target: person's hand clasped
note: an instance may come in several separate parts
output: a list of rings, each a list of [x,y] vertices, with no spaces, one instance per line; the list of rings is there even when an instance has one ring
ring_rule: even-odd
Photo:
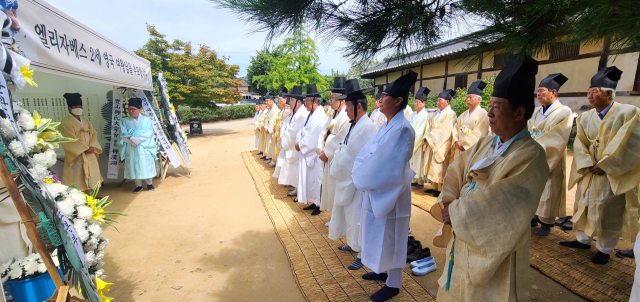
[[[442,208],[442,213],[443,223],[446,224],[451,224],[450,215],[449,217],[449,212],[448,207],[449,209],[449,204],[445,204],[443,210]]]
[[[457,147],[460,151],[464,152],[462,151],[465,151],[465,149],[462,145],[461,142],[455,142],[455,143],[456,149]]]
[[[296,143],[295,146],[296,151],[300,152],[298,151],[300,151],[299,143]]]
[[[85,152],[85,153],[90,154],[94,153],[95,152],[95,148],[93,147],[89,147]]]
[[[601,176],[606,174],[606,172],[604,171],[596,165],[597,166],[594,166],[589,169],[593,174]]]
[[[328,158],[324,152],[324,151],[321,150],[319,156],[320,160],[324,161],[322,162],[327,162],[328,160]]]

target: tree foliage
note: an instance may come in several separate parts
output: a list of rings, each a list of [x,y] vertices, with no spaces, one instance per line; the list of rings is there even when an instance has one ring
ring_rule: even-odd
[[[281,57],[282,53],[278,50],[275,49],[271,50],[268,48],[264,48],[264,49],[257,51],[256,55],[251,57],[250,64],[247,68],[247,79],[253,91],[261,95],[265,95],[268,91],[266,87],[257,85],[257,83],[254,83],[254,77],[268,74],[271,70],[273,65],[274,60]]]
[[[165,39],[166,36],[157,31],[154,25],[147,24],[147,29],[151,37],[143,47],[134,52],[138,55],[150,61],[155,86],[157,75],[161,71],[167,82],[168,93],[173,103],[201,107],[216,107],[212,100],[223,103],[234,103],[242,99],[238,90],[240,83],[236,78],[239,71],[239,65],[227,65],[228,57],[221,57],[207,45],[199,45],[195,50],[189,42],[184,42],[177,39],[170,43]]]
[[[401,55],[414,51],[429,51],[435,44],[456,35],[478,29],[464,38],[475,46],[470,52],[480,53],[489,48],[503,48],[512,53],[526,52],[536,54],[547,50],[560,38],[565,38],[568,43],[598,42],[606,38],[611,41],[611,48],[632,51],[640,49],[640,16],[637,12],[638,0],[498,0],[494,1],[478,0],[427,0],[405,1],[381,0],[211,0],[220,6],[231,10],[244,20],[253,24],[255,31],[268,31],[268,39],[292,32],[304,24],[330,42],[339,37],[348,43],[344,50],[345,56],[355,61],[364,61],[380,53],[389,51]]]
[[[320,73],[318,68],[320,64],[316,46],[314,40],[303,29],[294,31],[292,35],[284,40],[283,43],[275,47],[276,48],[272,51],[278,55],[268,57],[270,68],[266,74],[262,75],[254,75],[252,79],[252,84],[259,88],[263,88],[273,93],[278,93],[283,86],[290,90],[296,85],[302,85],[304,90],[306,89],[305,85],[309,83],[315,83],[319,91],[327,88],[327,84],[325,79]]]

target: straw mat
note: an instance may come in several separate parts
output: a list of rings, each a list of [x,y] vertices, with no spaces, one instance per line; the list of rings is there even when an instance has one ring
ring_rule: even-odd
[[[243,160],[254,181],[265,208],[273,224],[278,237],[282,244],[289,259],[295,279],[307,301],[370,301],[369,297],[383,286],[383,282],[362,280],[361,276],[371,270],[364,268],[354,271],[346,269],[358,254],[338,250],[338,247],[344,245],[346,240],[334,241],[328,239],[328,228],[325,224],[330,218],[326,211],[316,216],[311,216],[309,211],[302,210],[305,205],[293,201],[291,197],[286,196],[287,189],[277,184],[277,180],[272,177],[273,169],[264,164],[256,155],[257,151],[242,153]],[[434,297],[409,274],[405,271],[403,275],[403,286],[399,294],[390,301],[435,301]]]

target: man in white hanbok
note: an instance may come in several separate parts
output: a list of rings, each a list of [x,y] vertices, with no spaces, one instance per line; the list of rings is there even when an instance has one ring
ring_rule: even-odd
[[[328,210],[330,215],[333,205],[335,183],[330,176],[331,163],[335,153],[346,136],[350,127],[349,118],[346,111],[346,106],[343,98],[337,98],[345,92],[345,77],[336,77],[334,80],[334,87],[330,89],[331,93],[330,98],[330,103],[333,113],[325,124],[321,133],[318,138],[318,144],[317,151],[319,158],[323,163],[323,174],[321,190],[321,199],[320,208],[315,210],[311,215],[317,215],[321,211]]]
[[[409,121],[414,129],[416,139],[414,143],[414,148],[411,163],[411,168],[416,172],[416,176],[412,181],[413,189],[424,189],[424,155],[425,157],[424,148],[424,144],[422,138],[425,132],[428,115],[427,111],[424,109],[427,96],[430,91],[427,87],[420,87],[415,97],[414,104],[416,111],[411,114]]]
[[[357,155],[363,147],[376,132],[376,128],[367,115],[367,100],[364,94],[372,89],[360,89],[357,79],[347,80],[347,94],[338,98],[346,98],[346,109],[351,120],[348,133],[335,154],[330,170],[330,175],[335,184],[335,191],[331,222],[329,226],[329,238],[333,240],[339,240],[341,236],[346,236],[348,244],[338,248],[343,251],[360,252],[359,235],[359,226],[361,207],[360,198],[361,194],[356,189],[351,178],[351,171]],[[360,255],[359,255],[348,268],[352,270],[360,269],[362,265]]]
[[[410,161],[413,151],[415,136],[413,128],[404,116],[404,109],[407,105],[409,90],[416,83],[417,73],[410,70],[407,73],[388,85],[385,90],[381,105],[381,110],[388,120],[367,143],[357,155],[351,174],[354,185],[361,192],[363,202],[362,207],[360,241],[362,247],[361,256],[363,264],[373,271],[364,275],[362,279],[386,281],[385,286],[370,297],[373,301],[385,301],[398,294],[402,283],[402,272],[406,264],[409,224],[411,213],[411,192],[410,185],[415,173],[410,167]]]
[[[296,150],[300,152],[298,174],[297,201],[304,204],[313,203],[313,204],[303,209],[310,210],[319,210],[322,174],[322,162],[318,157],[316,151],[318,143],[318,138],[324,125],[328,119],[325,113],[320,107],[318,100],[320,95],[314,83],[307,85],[307,94],[305,94],[305,106],[310,113],[301,129],[299,129],[296,138],[297,142],[295,146]]]
[[[255,108],[254,121],[253,126],[254,124],[255,145],[256,150],[258,147],[259,138],[258,137],[258,132],[255,130],[257,125],[259,115],[261,114],[260,109],[260,107],[258,103],[256,103]]]
[[[376,96],[375,104],[375,108],[372,112],[370,118],[376,127],[376,129],[379,129],[382,125],[382,124],[386,122],[386,117],[380,111],[380,103],[382,96],[382,91],[379,91],[377,95]]]
[[[265,137],[265,145],[267,160],[268,158],[267,164],[271,166],[276,164],[272,161],[276,158],[275,145],[275,139],[274,135],[275,131],[275,126],[277,118],[280,113],[280,108],[276,104],[275,96],[269,94],[266,98],[266,102],[268,110],[268,112],[263,128],[264,133]]]
[[[295,147],[297,134],[307,119],[309,113],[303,105],[302,96],[302,90],[301,86],[294,86],[291,93],[286,96],[291,98],[292,115],[283,126],[281,137],[282,149],[281,153],[284,153],[284,159],[280,174],[278,178],[278,183],[287,186],[291,186],[287,195],[290,196],[297,196],[299,164],[299,153]]]
[[[278,128],[276,132],[277,136],[276,145],[277,154],[276,165],[274,171],[273,178],[279,178],[280,172],[284,163],[285,159],[285,151],[282,146],[282,136],[284,136],[284,131],[286,127],[286,124],[290,121],[291,117],[290,100],[281,93],[281,96],[278,104],[281,105],[282,108],[280,116],[281,121],[279,123]]]

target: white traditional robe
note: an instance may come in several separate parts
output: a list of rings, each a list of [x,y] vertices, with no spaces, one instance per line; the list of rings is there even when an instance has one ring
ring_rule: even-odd
[[[550,174],[545,186],[536,215],[544,223],[549,224],[553,224],[556,218],[566,216],[566,151],[569,137],[573,123],[573,113],[570,108],[561,104],[559,100],[557,100],[543,113],[542,107],[537,107],[534,112],[532,117],[528,122],[528,128],[533,138],[545,149],[547,161],[550,170]]]
[[[291,120],[291,116],[290,112],[286,112],[285,110],[281,110],[281,115],[280,113],[279,120],[281,117],[282,121],[275,127],[280,128],[276,132],[276,151],[277,155],[276,164],[274,171],[273,178],[279,178],[280,172],[285,162],[285,151],[282,146],[282,137],[287,123]]]
[[[281,154],[284,154],[284,159],[280,174],[278,177],[278,183],[282,185],[298,186],[299,158],[299,153],[295,148],[297,133],[302,127],[308,117],[309,113],[304,106],[300,106],[294,114],[289,118],[288,122],[283,124],[281,139],[282,143],[282,149]]]
[[[459,141],[465,150],[467,150],[474,146],[480,138],[488,135],[490,131],[489,126],[488,112],[479,106],[469,115],[469,109],[457,117],[452,133],[453,134],[452,155],[450,162],[452,162],[460,155],[461,151],[456,147],[455,142]]]
[[[276,120],[280,112],[280,110],[276,105],[272,105],[274,106],[269,110],[267,115],[265,119],[265,123],[264,124],[266,128],[265,135],[265,146],[266,150],[267,158],[272,159],[276,159],[275,148],[275,141],[274,136]]]
[[[407,106],[406,106],[404,110],[403,110],[405,118],[405,119],[409,120],[409,118],[411,114],[412,112],[413,114],[413,111],[411,107]]]
[[[333,240],[339,240],[340,236],[347,236],[347,244],[355,251],[360,251],[359,236],[359,232],[360,228],[358,224],[360,220],[361,206],[359,202],[361,194],[357,190],[351,178],[351,171],[357,156],[364,146],[376,132],[376,127],[372,122],[367,115],[363,115],[357,122],[349,134],[348,140],[346,144],[342,144],[335,154],[333,160],[330,170],[330,175],[335,183],[335,191],[333,208],[331,212],[331,222],[329,226],[329,238]]]
[[[370,118],[372,122],[376,125],[376,129],[378,129],[386,122],[386,118],[383,113],[381,113],[379,108],[377,108],[372,111],[371,116]]]
[[[632,288],[629,302],[640,302],[640,264],[639,266],[636,259],[636,266],[633,285]],[[637,236],[633,250],[634,251],[634,255],[640,255],[640,232]]]
[[[410,117],[409,120],[415,132],[415,139],[413,153],[411,161],[411,167],[416,173],[416,177],[412,180],[421,184],[424,184],[424,155],[425,157],[424,148],[423,137],[425,132],[428,115],[427,110],[423,108],[420,112],[413,112]]]
[[[445,261],[442,277],[438,280],[439,287],[437,301],[526,301],[529,287],[529,256],[531,232],[530,221],[534,216],[549,173],[544,150],[529,134],[526,127],[520,139],[514,137],[511,144],[504,150],[495,151],[499,137],[483,137],[470,149],[460,155],[448,168],[442,192],[430,212],[435,219],[442,222],[442,209],[444,203],[449,203],[449,214],[452,225],[443,225],[433,242],[436,247],[447,247],[446,256],[450,254],[455,241],[452,273],[450,281],[450,289],[446,292],[446,285],[448,277],[449,261]],[[490,165],[473,168],[483,159]],[[496,161],[491,163],[492,156]]]
[[[28,237],[25,225],[21,222],[22,220],[8,192],[6,191],[0,195],[0,264],[3,264],[15,258],[17,259],[21,259],[29,255],[32,250],[32,245]],[[4,188],[5,186],[2,180],[0,178],[0,187]]]
[[[322,162],[318,157],[316,151],[318,143],[318,138],[328,118],[320,106],[313,111],[306,122],[298,132],[296,138],[300,149],[298,175],[298,185],[297,190],[298,202],[306,204],[309,202],[319,205],[320,200],[322,173]]]
[[[257,150],[259,141],[258,137],[258,133],[256,129],[257,124],[258,120],[258,118],[261,112],[256,112],[254,115],[254,125],[255,143],[255,147]]]
[[[577,119],[577,135],[574,144],[574,158],[569,183],[571,188],[577,184],[575,208],[576,212],[573,217],[574,227],[577,231],[583,231],[588,237],[599,236],[611,236],[615,238],[623,237],[630,240],[635,240],[640,225],[638,221],[638,185],[640,181],[640,124],[638,120],[640,116],[640,109],[632,105],[622,104],[614,102],[602,121],[598,116],[595,109],[582,113]],[[594,175],[587,168],[595,165],[599,167],[607,174],[603,175]]]
[[[450,153],[452,142],[452,131],[457,118],[456,113],[448,106],[441,111],[437,111],[431,114],[428,119],[423,140],[426,146],[425,157],[425,178],[430,180],[434,189],[439,191],[444,179],[448,165],[450,164]]]
[[[320,211],[328,210],[330,214],[333,208],[335,183],[330,176],[330,171],[334,155],[344,140],[349,130],[351,123],[346,111],[346,106],[333,117],[328,119],[324,126],[322,131],[318,138],[318,152],[323,149],[329,161],[323,163],[323,171],[321,195]]]
[[[416,173],[409,167],[415,138],[415,133],[409,122],[404,117],[404,113],[401,111],[387,123],[383,125],[361,150],[358,154],[352,170],[351,176],[354,184],[361,193],[363,202],[362,206],[360,240],[362,246],[361,255],[362,263],[376,273],[380,273],[393,269],[405,268],[406,264],[409,223],[411,212],[411,181]]]

